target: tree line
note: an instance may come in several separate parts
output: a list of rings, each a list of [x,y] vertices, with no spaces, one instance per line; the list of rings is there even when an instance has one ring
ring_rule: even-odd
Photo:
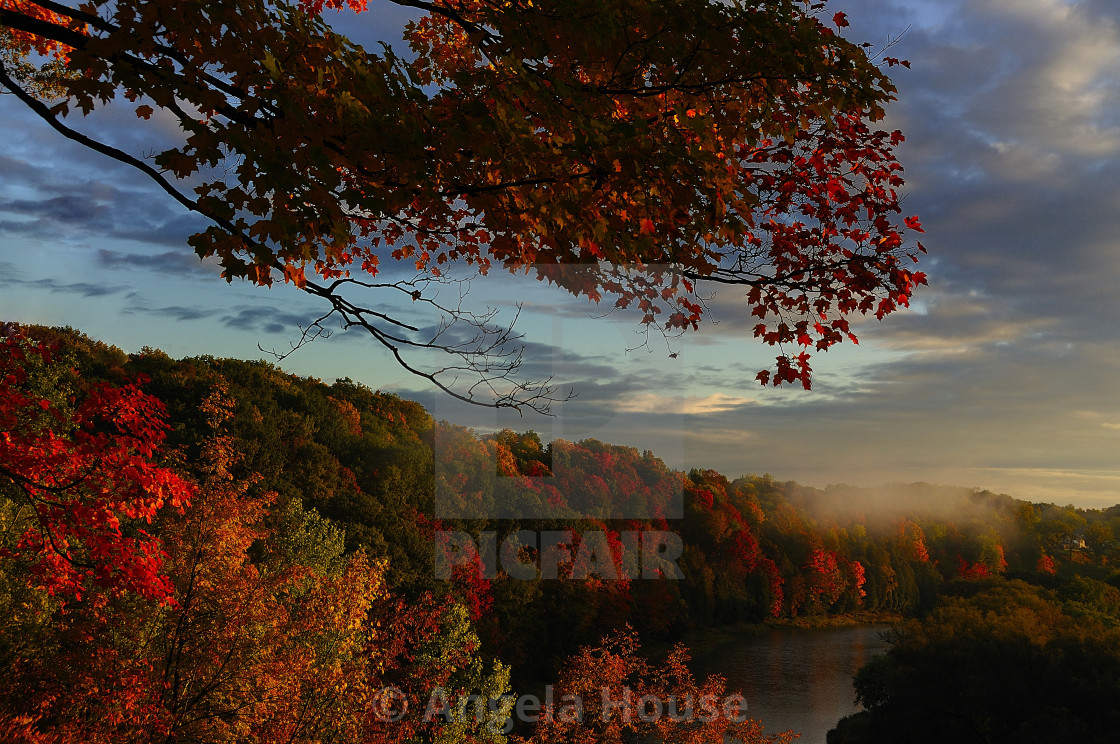
[[[3,701],[12,731],[46,731],[78,721],[122,733],[139,725],[187,741],[186,730],[236,738],[254,732],[333,730],[336,737],[410,736],[361,717],[375,691],[391,683],[414,696],[443,684],[463,690],[527,689],[565,677],[574,655],[616,631],[662,647],[714,626],[750,622],[826,622],[838,616],[885,617],[928,614],[958,582],[1006,577],[1058,582],[1076,576],[1100,582],[1111,579],[1120,509],[1097,511],[1024,502],[992,493],[924,485],[815,489],[756,475],[730,479],[712,470],[673,471],[651,452],[593,441],[543,443],[534,432],[481,434],[432,418],[420,405],[343,379],[332,384],[290,375],[267,363],[203,357],[175,360],[152,348],[130,355],[68,329],[29,327],[6,336],[3,457],[0,660],[12,682]],[[557,580],[513,578],[499,566],[459,565],[450,580],[438,579],[433,563],[439,533],[450,531],[506,539],[523,529],[567,533],[576,552],[583,534],[604,534],[617,561],[625,534],[667,530],[681,536],[680,579],[605,571],[573,579],[568,563]],[[526,519],[494,511],[513,504]]]

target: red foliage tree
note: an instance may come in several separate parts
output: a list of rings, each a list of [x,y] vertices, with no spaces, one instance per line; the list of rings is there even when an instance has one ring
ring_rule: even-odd
[[[804,567],[806,574],[806,587],[808,594],[808,599],[821,609],[826,610],[840,598],[847,585],[843,572],[840,566],[840,560],[835,552],[818,548],[812,551]]]
[[[172,601],[173,587],[161,571],[166,556],[159,539],[138,526],[150,524],[164,504],[181,511],[190,501],[195,489],[186,479],[156,462],[166,431],[163,405],[133,383],[117,387],[102,383],[87,386],[77,398],[60,404],[36,393],[27,370],[54,365],[51,350],[16,333],[0,341],[0,480],[31,512],[33,520],[14,549],[5,550],[5,557],[34,556],[32,568],[36,581],[49,592],[79,599],[92,585],[118,594],[128,592],[159,601]]]
[[[35,642],[6,643],[0,656],[0,740],[30,744],[122,744],[126,742],[191,741],[253,743],[347,741],[374,744],[410,741],[415,734],[457,740],[479,733],[482,725],[469,721],[419,721],[420,730],[372,716],[380,688],[406,678],[424,686],[445,684],[451,689],[504,693],[504,674],[483,675],[475,656],[478,645],[465,610],[446,601],[409,608],[385,595],[384,564],[371,562],[360,552],[344,556],[342,533],[297,504],[276,505],[276,494],[258,489],[255,476],[235,477],[240,458],[223,426],[233,411],[231,399],[220,384],[198,407],[212,429],[191,467],[196,482],[189,505],[153,514],[153,531],[159,531],[159,591],[139,591],[134,583],[67,575],[46,583],[29,570],[42,562],[27,548],[9,557],[0,576],[10,588],[22,575],[42,588],[14,625],[33,633]],[[112,465],[118,462],[114,449],[78,425],[71,440],[97,443],[95,450]],[[69,542],[117,539],[115,530],[77,532],[64,517]],[[32,419],[13,417],[29,431],[54,406],[32,405]],[[82,601],[46,595],[61,585],[82,590]],[[13,409],[22,412],[39,399],[17,389]],[[36,459],[23,448],[19,463],[25,472]],[[108,400],[137,402],[138,393],[128,391]],[[106,428],[125,444],[131,432]],[[84,400],[107,400],[101,386]],[[27,379],[14,372],[6,378],[10,386]],[[111,547],[105,554],[118,557],[128,551]],[[140,396],[141,412],[156,404]],[[26,493],[30,478],[13,481]],[[8,435],[5,445],[26,442]],[[112,526],[127,530],[123,517]],[[129,461],[138,473],[143,463]]]
[[[923,563],[928,562],[930,558],[925,541],[925,534],[919,525],[912,521],[903,518],[898,527],[898,541],[910,559]]]
[[[862,562],[855,560],[849,563],[849,569],[852,577],[851,582],[853,590],[857,593],[858,598],[857,603],[862,604],[863,600],[866,596],[866,592],[863,588],[866,582],[866,572]]]
[[[962,557],[958,555],[958,576],[963,579],[978,579],[989,578],[992,572],[987,564],[981,561],[970,563]]]

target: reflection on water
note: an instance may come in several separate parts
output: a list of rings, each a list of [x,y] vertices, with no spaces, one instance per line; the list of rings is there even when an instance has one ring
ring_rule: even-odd
[[[738,690],[747,698],[749,715],[762,721],[769,734],[791,729],[802,734],[801,744],[824,744],[827,731],[842,717],[856,711],[851,675],[873,656],[885,652],[888,645],[879,635],[890,626],[856,626],[818,629],[777,628],[724,645],[698,656],[693,665],[699,675],[717,673],[726,677],[729,690]]]

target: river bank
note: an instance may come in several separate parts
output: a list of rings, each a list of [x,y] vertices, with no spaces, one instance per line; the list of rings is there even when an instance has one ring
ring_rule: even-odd
[[[837,615],[774,619],[759,623],[739,623],[714,627],[699,628],[687,633],[682,641],[690,650],[693,656],[735,641],[763,635],[776,629],[789,628],[814,629],[851,627],[860,626],[884,626],[893,625],[903,620],[903,616],[898,613],[865,612],[858,611],[853,613],[845,613]]]
[[[846,618],[834,618],[829,625],[789,622],[751,625],[748,633],[725,629],[718,634],[725,642],[716,642],[716,633],[696,640],[690,667],[698,679],[716,673],[726,679],[727,689],[744,695],[749,715],[761,721],[769,734],[789,730],[802,734],[799,744],[825,744],[826,733],[842,718],[858,710],[851,676],[866,663],[890,647],[882,635],[891,625],[865,622],[868,616]]]

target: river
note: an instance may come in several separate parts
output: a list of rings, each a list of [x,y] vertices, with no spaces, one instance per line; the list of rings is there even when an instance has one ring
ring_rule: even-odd
[[[881,624],[810,629],[778,627],[709,649],[697,655],[692,667],[699,676],[716,673],[726,677],[729,690],[738,690],[746,697],[749,716],[762,721],[768,734],[791,729],[802,734],[799,744],[825,744],[826,733],[842,717],[856,711],[851,675],[873,656],[885,652],[889,645],[879,635],[890,627]]]

